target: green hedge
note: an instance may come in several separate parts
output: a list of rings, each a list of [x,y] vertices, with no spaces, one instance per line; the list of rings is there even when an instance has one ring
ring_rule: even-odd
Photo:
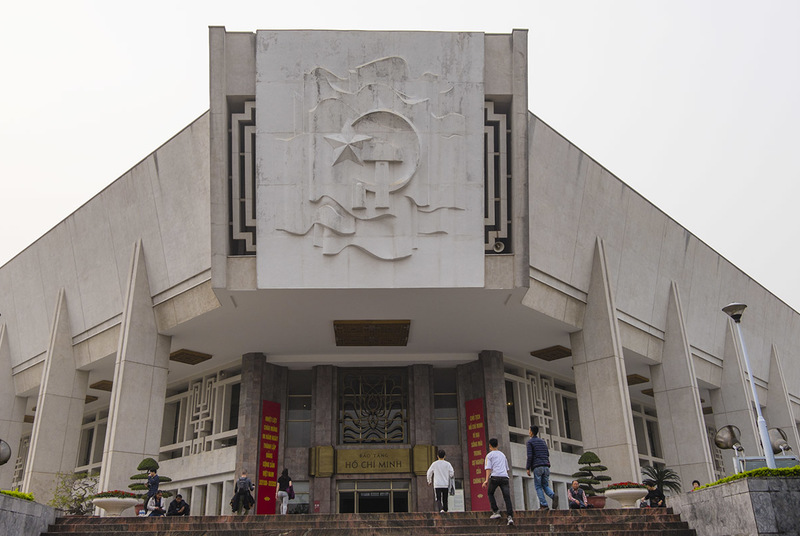
[[[34,496],[30,493],[24,493],[16,491],[10,490],[0,490],[0,494],[5,494],[17,498],[29,501],[34,501]]]
[[[760,468],[736,474],[702,486],[699,488],[701,489],[729,482],[744,478],[785,477],[800,477],[800,466],[794,466],[796,467],[784,468],[778,468],[774,469],[768,468]]]

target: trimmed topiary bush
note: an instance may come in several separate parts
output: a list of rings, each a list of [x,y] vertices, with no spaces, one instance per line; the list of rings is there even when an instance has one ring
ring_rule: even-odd
[[[0,494],[8,495],[9,496],[28,501],[34,501],[34,496],[30,493],[25,493],[17,491],[11,490],[0,490]]]
[[[608,470],[606,466],[599,464],[602,462],[597,455],[590,451],[585,451],[578,460],[581,466],[578,471],[572,474],[573,478],[577,479],[581,487],[585,492],[587,496],[594,496],[604,492],[605,488],[599,486],[602,482],[611,480],[610,476],[598,474]]]
[[[137,467],[137,470],[143,472],[130,476],[133,483],[128,486],[133,492],[146,492],[148,488],[146,483],[150,470],[158,470],[159,466],[158,462],[151,458],[144,458]],[[173,481],[172,479],[166,476],[159,474],[159,486],[165,483]],[[173,494],[162,490],[163,497],[169,497]],[[147,493],[138,493],[136,498],[144,498]]]

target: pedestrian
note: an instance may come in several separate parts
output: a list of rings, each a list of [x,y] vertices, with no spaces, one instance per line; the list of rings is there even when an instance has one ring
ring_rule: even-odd
[[[570,509],[578,509],[587,508],[588,504],[584,490],[580,488],[578,480],[573,480],[572,484],[568,491],[567,496]]]
[[[454,477],[454,470],[451,464],[445,460],[446,454],[444,450],[439,450],[437,454],[438,459],[432,463],[427,472],[427,481],[429,486],[433,484],[438,510],[442,513],[448,512],[448,495],[451,484]]]
[[[181,494],[177,494],[175,499],[169,504],[166,516],[188,516],[190,511],[190,506],[185,500],[184,502]]]
[[[652,480],[648,480],[644,482],[647,487],[648,491],[647,495],[642,500],[642,506],[647,505],[652,508],[659,507],[665,507],[665,498],[662,491],[657,486],[656,482]]]
[[[492,437],[489,441],[489,447],[490,451],[485,458],[485,464],[486,478],[481,487],[487,488],[492,513],[489,519],[496,519],[501,517],[495,497],[495,492],[498,486],[501,490],[506,509],[508,525],[514,525],[513,516],[513,508],[510,495],[509,480],[509,474],[510,470],[507,459],[503,453],[498,450],[498,440]]]
[[[155,495],[148,501],[147,505],[148,517],[160,517],[164,516],[166,512],[162,492],[158,490]]]
[[[276,499],[280,501],[281,505],[281,514],[284,515],[288,513],[288,502],[290,498],[288,490],[293,484],[290,476],[289,475],[288,469],[285,468],[278,479],[276,487]]]
[[[558,497],[549,486],[550,472],[549,450],[545,441],[538,436],[539,429],[538,426],[529,426],[529,433],[530,438],[527,442],[527,458],[526,467],[527,475],[530,476],[533,469],[534,483],[540,506],[540,509],[545,510],[549,509],[545,496],[546,495],[552,499],[552,507],[554,510],[558,509],[559,501]]]
[[[231,503],[232,511],[237,514],[246,515],[249,513],[249,509],[253,506],[254,502],[251,492],[254,488],[252,482],[247,475],[247,471],[242,469],[241,476],[237,481],[235,487],[235,493]]]
[[[148,491],[144,500],[144,507],[146,511],[147,511],[150,500],[154,497],[159,490],[159,486],[160,480],[157,474],[157,469],[150,469],[147,480],[147,487]]]
[[[701,485],[699,481],[697,480],[693,480],[692,485],[692,490],[690,491],[694,491],[700,488]]]

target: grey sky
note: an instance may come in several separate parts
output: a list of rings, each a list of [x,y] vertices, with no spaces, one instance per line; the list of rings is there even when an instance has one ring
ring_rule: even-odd
[[[5,26],[0,36],[2,118],[0,128],[0,266],[22,250],[206,110],[208,106],[208,25],[225,25],[229,31],[265,28],[307,28],[510,32],[514,28],[529,29],[529,109],[685,227],[794,308],[800,310],[800,280],[797,276],[797,201],[800,196],[800,32],[800,1],[538,1],[365,3],[341,0],[336,2],[196,1],[179,2],[142,0],[135,3],[48,0],[43,2],[16,2],[3,8]]]

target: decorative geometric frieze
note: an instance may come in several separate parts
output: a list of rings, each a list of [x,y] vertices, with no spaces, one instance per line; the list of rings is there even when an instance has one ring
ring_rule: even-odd
[[[496,112],[494,102],[488,100],[484,105],[484,143],[485,153],[484,157],[485,233],[485,253],[490,254],[511,253],[511,229],[510,225],[511,199],[509,194],[511,186],[509,141],[510,131],[506,114]]]
[[[407,346],[410,328],[410,320],[335,320],[333,324],[336,343],[337,346]]]
[[[111,392],[113,387],[113,382],[109,380],[101,380],[90,385],[89,388],[104,391]]]
[[[230,199],[231,255],[256,255],[256,161],[255,140],[256,102],[251,100],[244,102],[244,110],[240,113],[232,113],[230,117],[230,136],[231,140],[229,161]]]
[[[216,375],[212,375],[192,383],[189,388],[190,392],[189,402],[190,414],[190,423],[193,432],[192,451],[192,455],[206,450],[211,447],[205,442],[205,437],[211,434],[213,430],[214,418],[214,413],[217,377]]]
[[[568,357],[572,355],[571,349],[558,345],[537,350],[530,352],[530,355],[549,362]]]
[[[212,355],[186,349],[181,349],[170,353],[170,360],[190,365],[196,365],[212,358]]]

